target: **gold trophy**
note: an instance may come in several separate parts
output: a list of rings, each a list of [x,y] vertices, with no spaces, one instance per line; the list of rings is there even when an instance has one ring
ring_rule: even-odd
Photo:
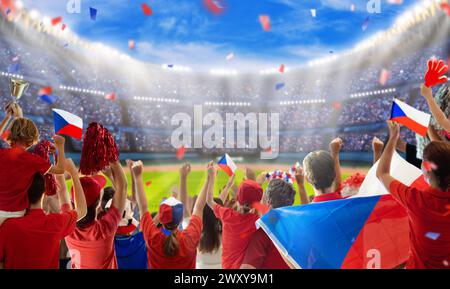
[[[15,104],[22,96],[24,92],[25,92],[29,85],[26,81],[18,79],[11,78],[10,82],[11,90],[11,96],[15,97],[14,102]]]

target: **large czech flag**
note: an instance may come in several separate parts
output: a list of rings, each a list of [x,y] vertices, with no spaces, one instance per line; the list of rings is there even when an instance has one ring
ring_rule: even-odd
[[[258,220],[256,225],[263,228],[281,253],[295,268],[313,269],[366,268],[394,268],[407,261],[409,248],[409,230],[407,212],[388,192],[375,175],[378,162],[370,170],[365,179],[358,194],[351,198],[333,201],[281,208],[272,210]],[[393,158],[391,169],[393,177],[405,184],[421,187],[425,184],[421,171],[404,160],[396,153]]]
[[[55,130],[55,134],[62,134],[73,137],[78,139],[82,139],[83,120],[79,117],[66,111],[58,109],[53,109],[54,123]]]
[[[418,110],[411,106],[397,99],[394,99],[392,107],[390,120],[397,122],[404,125],[422,136],[426,136],[427,131],[430,121],[431,115]]]
[[[237,167],[234,162],[228,154],[226,154],[219,160],[218,165],[219,167],[226,172],[228,176],[232,176],[234,173]]]

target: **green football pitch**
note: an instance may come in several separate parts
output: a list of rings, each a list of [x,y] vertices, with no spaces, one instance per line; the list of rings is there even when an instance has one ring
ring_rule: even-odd
[[[153,171],[144,171],[143,177],[145,189],[149,205],[149,209],[152,213],[157,211],[160,203],[163,199],[172,196],[172,188],[179,185],[179,174],[178,170],[160,171]],[[205,181],[206,177],[205,171],[198,170],[194,170],[189,173],[187,185],[189,196],[198,195]],[[224,172],[219,170],[215,186],[215,195],[217,196],[220,190],[228,182],[228,177]],[[243,170],[237,170],[236,172],[235,183],[238,185],[243,179],[245,174]],[[306,189],[309,195],[314,195],[313,190],[310,184],[306,182]],[[131,177],[129,172],[126,172],[128,180],[128,189],[130,195],[131,193]],[[295,197],[295,205],[300,203],[298,192]],[[351,174],[344,171],[342,175],[344,179]],[[68,181],[68,188],[71,188],[71,181]],[[294,186],[297,192],[297,185]],[[261,171],[256,170],[257,174]],[[110,186],[109,180],[107,186]],[[262,187],[265,188],[267,183]]]

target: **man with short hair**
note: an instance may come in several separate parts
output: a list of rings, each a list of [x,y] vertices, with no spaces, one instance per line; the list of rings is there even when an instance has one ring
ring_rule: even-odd
[[[38,173],[34,175],[32,184],[28,190],[28,199],[30,205],[24,217],[7,219],[0,228],[0,268],[11,269],[59,269],[59,261],[60,243],[62,239],[74,231],[77,220],[83,218],[86,213],[86,202],[79,178],[77,169],[71,159],[66,159],[65,164],[65,170],[71,175],[75,189],[75,209],[72,208],[67,195],[64,190],[58,190],[58,196],[61,208],[61,213],[46,215],[42,207],[42,202],[45,190],[45,181],[43,175]]]

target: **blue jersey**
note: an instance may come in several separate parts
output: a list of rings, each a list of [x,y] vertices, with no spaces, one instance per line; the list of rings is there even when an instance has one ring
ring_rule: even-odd
[[[145,241],[142,232],[138,232],[138,233],[131,236],[116,236],[114,241],[117,260],[119,269],[147,269],[148,264],[147,255],[147,250]]]

